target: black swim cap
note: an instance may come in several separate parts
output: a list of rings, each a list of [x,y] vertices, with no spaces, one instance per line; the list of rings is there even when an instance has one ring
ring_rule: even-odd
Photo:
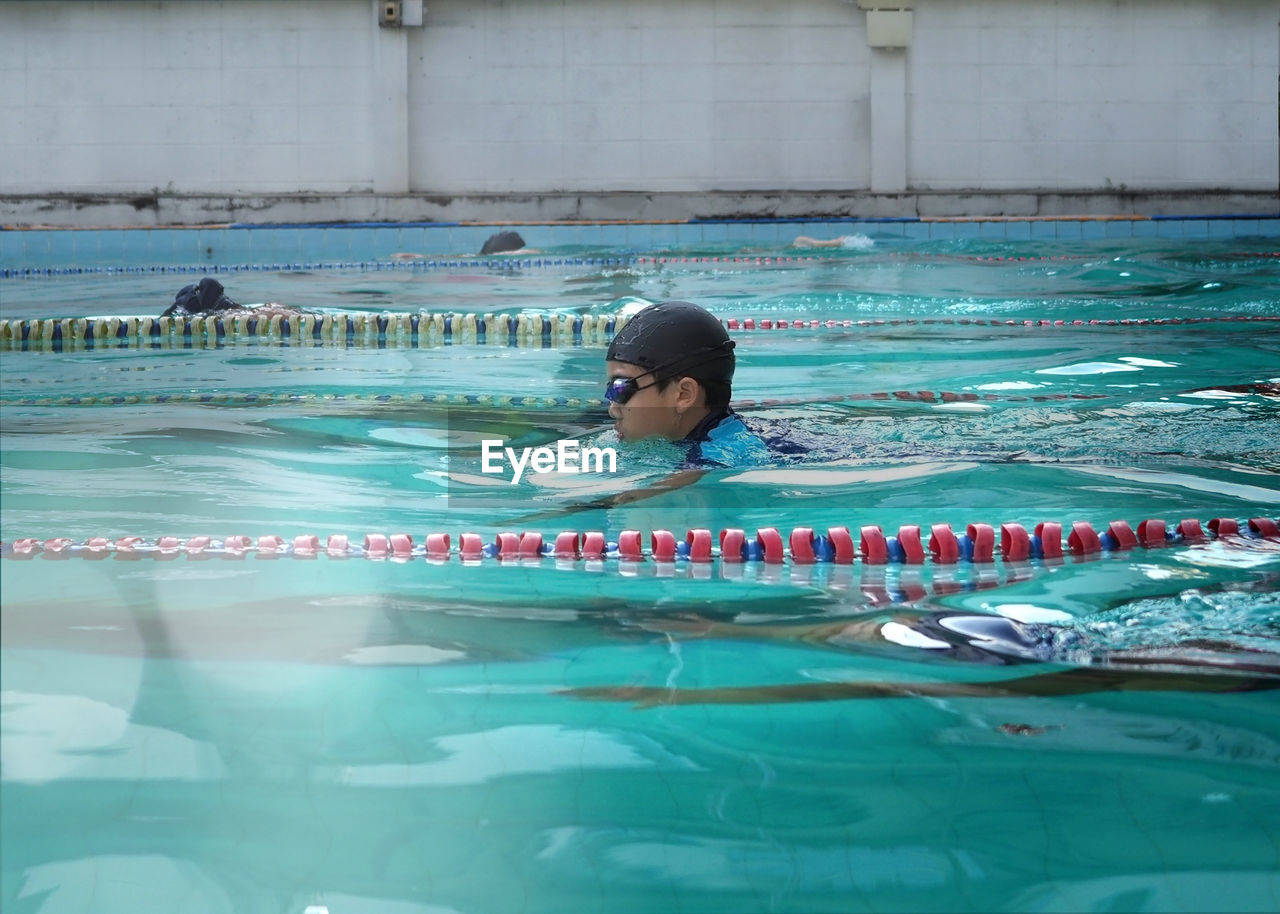
[[[224,295],[224,288],[220,282],[210,277],[204,277],[198,283],[185,286],[177,293],[174,303],[160,315],[164,317],[173,315],[186,316],[193,316],[240,308],[239,305]]]
[[[614,336],[605,359],[637,365],[653,373],[660,383],[678,377],[690,377],[700,381],[730,383],[735,369],[734,343],[718,319],[698,305],[683,301],[666,301],[643,308]]]
[[[497,254],[519,250],[525,247],[525,241],[519,233],[514,231],[503,231],[491,235],[484,243],[480,251],[481,255]]]

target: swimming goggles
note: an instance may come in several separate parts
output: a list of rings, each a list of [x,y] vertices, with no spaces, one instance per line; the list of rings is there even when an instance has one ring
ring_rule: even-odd
[[[675,359],[651,369],[647,373],[654,374],[655,381],[641,386],[635,378],[625,377],[616,377],[609,380],[605,390],[604,399],[608,402],[624,405],[638,392],[656,386],[664,381],[661,375],[676,366],[681,366],[692,357],[713,354],[722,349],[733,350],[734,344],[733,340],[727,340],[722,343],[707,347],[693,353],[687,353]],[[704,359],[689,366],[687,370],[706,364],[710,359]]]
[[[609,380],[606,386],[604,396],[606,401],[620,405],[625,405],[637,392],[659,385],[660,381],[656,380],[648,384],[641,386],[635,378],[625,377],[617,377]]]

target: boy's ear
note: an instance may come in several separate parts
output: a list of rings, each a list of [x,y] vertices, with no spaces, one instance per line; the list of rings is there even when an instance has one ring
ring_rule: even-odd
[[[684,377],[679,380],[679,390],[678,403],[687,408],[699,405],[700,401],[705,402],[705,393],[697,380],[688,377]]]

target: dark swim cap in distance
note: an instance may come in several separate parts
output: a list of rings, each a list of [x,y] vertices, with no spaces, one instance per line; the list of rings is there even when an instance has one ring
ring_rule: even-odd
[[[666,301],[643,308],[614,336],[606,355],[607,360],[633,364],[653,373],[660,383],[678,377],[690,377],[700,381],[731,383],[735,367],[734,343],[718,319],[698,305],[683,301]]]
[[[480,255],[500,254],[519,250],[525,248],[525,241],[519,233],[514,231],[503,231],[493,234],[486,239],[480,251]]]

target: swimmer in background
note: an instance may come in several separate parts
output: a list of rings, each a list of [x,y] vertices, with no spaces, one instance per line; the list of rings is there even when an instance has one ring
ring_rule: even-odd
[[[865,250],[874,246],[874,240],[864,235],[857,234],[855,235],[841,235],[834,239],[822,240],[803,235],[797,236],[793,241],[791,246],[801,248],[840,248],[854,250]]]
[[[506,230],[490,235],[483,244],[478,256],[487,256],[499,254],[512,254],[516,255],[541,253],[538,250],[526,247],[524,238],[516,231]],[[424,259],[426,255],[415,253],[397,253],[391,255],[391,259],[397,261],[410,261]]]
[[[526,247],[525,240],[518,232],[508,230],[496,233],[487,238],[479,253],[481,257],[494,254],[536,254],[540,251]]]
[[[313,313],[277,303],[268,303],[256,305],[240,305],[225,295],[224,286],[215,279],[205,276],[198,283],[185,286],[178,292],[173,303],[159,316],[164,317],[222,317],[242,315],[255,318],[290,317]]]

